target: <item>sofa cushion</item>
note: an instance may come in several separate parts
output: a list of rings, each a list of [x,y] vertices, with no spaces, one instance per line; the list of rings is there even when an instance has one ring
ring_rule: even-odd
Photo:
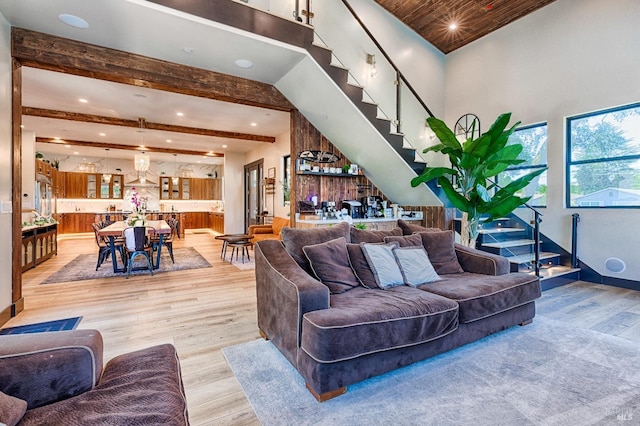
[[[186,401],[182,382],[179,362],[175,348],[168,343],[117,356],[109,361],[105,367],[103,376],[97,386],[92,390],[56,403],[55,407],[45,406],[27,411],[19,426],[25,426],[49,424],[70,426],[99,425],[168,425],[177,426],[189,424]]]
[[[300,266],[308,272],[312,273],[310,266],[302,249],[305,246],[322,243],[337,238],[344,237],[348,244],[350,241],[349,224],[345,222],[340,223],[327,228],[296,228],[284,227],[281,231],[281,238],[286,250]]]
[[[374,275],[362,250],[361,244],[347,244],[347,250],[349,257],[349,261],[353,270],[361,285],[366,288],[378,288]]]
[[[429,283],[440,280],[429,260],[427,253],[422,246],[418,247],[412,247],[397,247],[393,249],[393,253],[400,267],[404,282],[404,284],[415,287],[419,285]]]
[[[10,426],[14,426],[21,420],[25,413],[27,408],[27,402],[23,400],[4,393],[0,392],[0,423]]]
[[[455,236],[452,230],[446,231],[426,231],[420,232],[424,247],[435,270],[439,275],[446,274],[460,273],[464,272],[458,261],[455,249]]]
[[[403,231],[399,228],[395,228],[392,230],[385,231],[371,230],[364,230],[358,229],[354,227],[350,227],[350,234],[352,243],[374,243],[383,242],[385,236],[401,236]]]
[[[321,282],[329,288],[331,294],[335,294],[344,292],[360,285],[358,279],[350,266],[345,237],[341,237],[327,242],[303,247],[303,251],[307,258],[314,274]]]
[[[384,242],[387,243],[392,242],[396,242],[401,247],[408,247],[410,246],[423,247],[422,237],[418,234],[411,234],[413,235],[393,236],[388,236],[384,237]]]
[[[523,273],[513,273],[496,276],[490,276],[466,272],[461,274],[440,275],[441,281],[434,282],[418,287],[422,290],[440,295],[455,301],[459,304],[460,323],[469,323],[535,300],[541,295],[540,283],[537,277]]]
[[[361,243],[362,251],[373,274],[377,288],[386,289],[400,285],[404,285],[404,278],[396,258],[393,253],[393,248],[398,247],[396,243],[383,244],[367,243]]]
[[[308,312],[303,316],[301,349],[318,362],[329,363],[353,358],[363,355],[418,344],[439,338],[453,332],[458,326],[458,307],[456,302],[437,295],[406,286],[399,286],[388,290],[357,288],[341,294],[331,296],[331,308]]]
[[[406,221],[402,219],[398,219],[397,223],[399,228],[401,228],[403,232],[403,235],[408,235],[419,232],[441,232],[440,228],[428,228]]]

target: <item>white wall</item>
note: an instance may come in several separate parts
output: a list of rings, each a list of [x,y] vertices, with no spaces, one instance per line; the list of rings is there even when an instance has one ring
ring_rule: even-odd
[[[276,192],[274,196],[266,194],[264,208],[271,214],[285,218],[289,217],[290,213],[289,206],[283,205],[283,199],[282,186],[280,182],[284,179],[283,170],[283,157],[290,154],[290,131],[276,137],[276,142],[272,144],[266,143],[246,154],[245,159],[245,165],[258,160],[264,159],[263,170],[265,177],[270,168],[276,168]]]
[[[0,117],[3,117],[0,121],[0,201],[3,207],[10,205],[12,198],[12,122],[11,118],[12,114],[12,78],[10,25],[0,13]],[[0,253],[0,312],[8,308],[12,302],[12,245],[9,237],[12,233],[12,215],[3,208],[0,212],[0,234],[5,239],[5,243]]]
[[[35,139],[36,137],[33,131],[22,131],[22,192],[23,196],[22,201],[22,211],[35,209]],[[26,220],[24,213],[22,222]]]
[[[601,210],[564,208],[565,180],[565,116],[640,101],[640,27],[638,23],[640,4],[637,0],[581,0],[578,8],[575,0],[559,0],[473,43],[446,56],[446,122],[451,125],[466,112],[479,115],[484,132],[500,113],[511,111],[514,119],[526,124],[548,121],[548,206],[545,210],[541,231],[567,249],[571,247],[571,214],[578,212],[582,218],[578,228],[578,255],[584,262],[602,275],[635,280],[640,278],[640,264],[637,260],[640,244],[639,210],[635,209],[611,209]],[[607,271],[603,262],[611,256],[622,258],[627,264],[626,272],[618,274]]]
[[[244,233],[244,173],[245,155],[241,153],[226,153],[224,159],[225,176],[223,180],[223,198],[225,209],[224,222],[225,220],[224,233]]]

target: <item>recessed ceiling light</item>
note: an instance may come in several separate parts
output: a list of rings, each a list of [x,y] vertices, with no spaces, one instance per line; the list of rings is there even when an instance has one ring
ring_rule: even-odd
[[[89,26],[88,22],[81,18],[77,16],[69,14],[61,14],[57,17],[66,24],[76,28],[85,29],[89,27]]]
[[[104,137],[106,136],[106,133],[101,132],[100,134],[99,132],[99,136]]]
[[[253,127],[256,127],[257,125],[257,123],[253,122],[249,124]]]
[[[180,112],[176,112],[176,115],[180,117],[184,116],[184,113]]]
[[[166,139],[167,144],[168,143],[171,143],[173,141],[170,139]]]
[[[20,125],[20,128],[23,129],[26,127],[24,125]]]
[[[71,148],[71,145],[64,145],[65,148]]]
[[[225,144],[221,146],[223,147],[221,148],[227,148],[227,145]]]
[[[60,141],[60,137],[55,136],[55,137],[52,138],[56,141]]]
[[[133,96],[140,98],[147,98],[147,96],[143,94],[139,93],[134,93]]]
[[[74,154],[75,155],[79,155],[79,152],[75,151]]]
[[[458,27],[457,23],[454,22],[449,25],[449,30],[453,31],[457,29]]]
[[[88,103],[88,100],[83,98],[79,98],[78,101],[81,103]]]
[[[194,52],[194,49],[190,47],[185,47],[182,49],[185,53],[189,53],[190,54]]]
[[[246,69],[251,68],[253,67],[253,63],[249,60],[245,59],[239,59],[235,61],[235,65],[241,68],[245,68]]]

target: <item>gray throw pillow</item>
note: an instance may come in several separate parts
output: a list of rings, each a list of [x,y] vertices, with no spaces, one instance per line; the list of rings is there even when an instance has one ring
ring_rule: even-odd
[[[385,244],[379,244],[361,243],[362,250],[373,273],[377,286],[382,289],[387,289],[404,284],[404,278],[396,259],[393,253],[393,249],[399,246],[395,243]]]
[[[370,230],[364,230],[358,229],[352,226],[350,229],[351,243],[378,243],[382,242],[386,236],[402,236],[402,230],[399,228],[395,228],[391,230],[384,231]]]
[[[432,282],[441,280],[442,279],[438,276],[429,260],[427,253],[422,246],[409,246],[393,248],[393,252],[401,269],[405,284],[413,287]]]
[[[307,258],[314,274],[321,282],[329,288],[331,294],[339,294],[351,289],[360,285],[358,280],[350,266],[347,248],[346,239],[343,237],[323,243],[303,247],[303,251]]]
[[[464,272],[458,261],[455,249],[455,236],[452,230],[447,231],[433,232],[420,232],[424,247],[427,252],[429,259],[437,274],[451,274]]]
[[[350,239],[349,229],[350,225],[346,221],[332,226],[324,228],[294,228],[284,227],[281,231],[281,238],[286,250],[299,265],[308,272],[312,273],[310,266],[302,249],[304,247],[310,245],[318,244],[338,238],[344,237],[348,243]]]
[[[403,232],[403,235],[408,235],[419,232],[439,232],[442,231],[438,228],[427,228],[417,224],[410,222],[408,222],[402,219],[398,219],[397,223],[399,228],[401,228]]]

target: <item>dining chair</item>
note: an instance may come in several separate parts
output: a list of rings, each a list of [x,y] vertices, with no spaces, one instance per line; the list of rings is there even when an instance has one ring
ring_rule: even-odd
[[[96,267],[96,272],[104,261],[108,259],[111,253],[109,240],[105,237],[99,235],[98,231],[103,228],[107,226],[107,225],[101,222],[92,224],[95,236],[95,240],[98,247],[98,257]],[[123,263],[125,263],[125,259],[123,247],[124,243],[123,239],[115,239],[114,243],[116,251],[119,252]]]
[[[142,256],[146,259],[148,269],[153,277],[153,244],[146,234],[155,235],[155,228],[142,226],[137,226],[135,227],[128,227],[123,230],[123,236],[125,240],[125,244],[127,255],[127,271],[126,278],[128,279],[131,271],[134,259],[138,256]]]
[[[169,253],[171,260],[175,264],[172,245],[174,240],[175,236],[179,234],[178,225],[179,227],[179,221],[174,218],[170,218],[166,220],[171,229],[171,233],[163,236],[162,243],[167,249]],[[155,234],[151,236],[154,246],[154,251],[158,249],[159,242],[160,238],[159,234]]]

